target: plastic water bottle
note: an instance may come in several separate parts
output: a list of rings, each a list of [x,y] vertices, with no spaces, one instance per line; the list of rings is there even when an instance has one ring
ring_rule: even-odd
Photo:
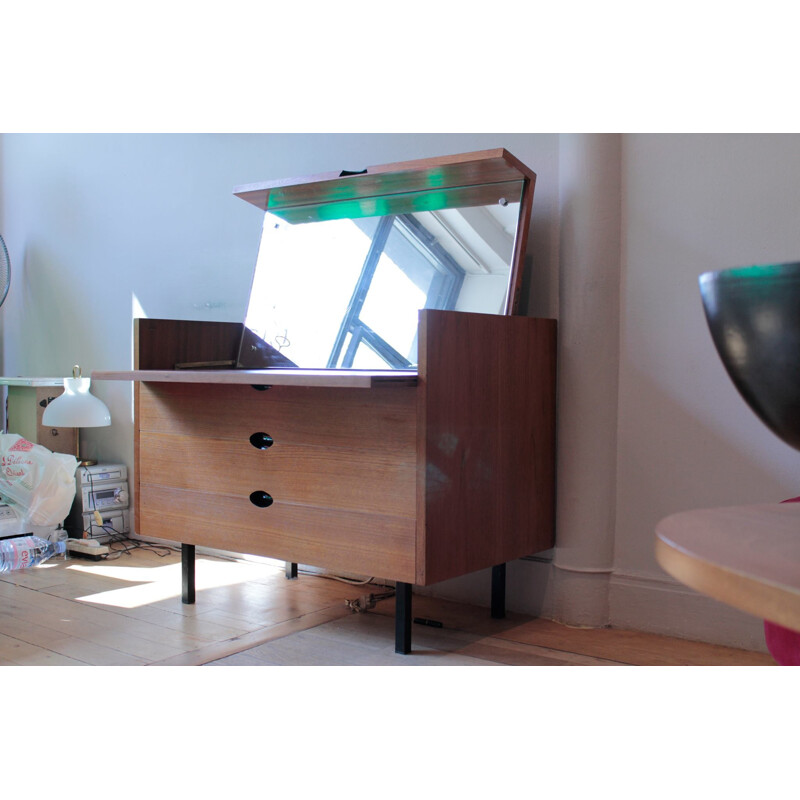
[[[31,567],[41,563],[58,554],[66,553],[66,541],[50,542],[37,536],[27,536],[10,539],[0,540],[0,573]]]

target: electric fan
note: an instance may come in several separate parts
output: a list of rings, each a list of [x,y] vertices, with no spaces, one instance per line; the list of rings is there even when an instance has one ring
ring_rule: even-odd
[[[2,236],[0,236],[0,307],[3,303],[9,290],[11,274],[10,261],[6,247]]]

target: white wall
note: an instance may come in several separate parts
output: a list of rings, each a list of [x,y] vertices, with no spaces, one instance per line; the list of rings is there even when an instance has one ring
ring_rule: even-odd
[[[659,571],[648,542],[642,541],[641,528],[678,509],[743,503],[774,502],[800,494],[800,455],[770,432],[746,405],[725,372],[708,332],[698,289],[698,276],[706,271],[749,265],[792,261],[800,259],[800,135],[631,135],[624,137],[624,225],[618,466],[617,568],[656,575]]]
[[[648,579],[661,605],[659,627],[666,632],[681,629],[711,636],[705,613],[716,615],[710,623],[730,631],[731,640],[757,641],[761,626],[716,604],[706,612],[667,585],[656,584],[664,576],[654,559],[651,533],[658,520],[676,511],[693,508],[779,501],[800,494],[800,454],[785,445],[761,423],[742,400],[724,370],[708,333],[698,290],[698,276],[705,271],[748,265],[792,261],[800,259],[800,138],[796,135],[627,135],[623,137],[623,217],[617,493],[615,570],[619,583],[617,600],[612,593],[612,619],[631,624],[654,609],[654,603],[640,603]]]
[[[800,137],[748,135],[356,134],[14,135],[0,137],[1,227],[14,268],[11,292],[0,312],[3,375],[64,375],[78,362],[86,371],[130,366],[133,296],[150,317],[242,320],[259,236],[259,212],[230,193],[237,184],[502,146],[538,173],[530,246],[534,268],[528,313],[559,318],[559,496],[557,549],[538,561],[519,561],[509,566],[508,607],[577,624],[612,624],[761,648],[760,622],[694,594],[666,576],[653,559],[653,530],[659,518],[686,508],[777,500],[797,494],[798,456],[762,426],[739,398],[715,354],[702,314],[696,279],[703,270],[796,259],[800,253]],[[113,428],[86,433],[84,453],[132,464],[131,387],[97,383],[94,391],[111,405]],[[434,586],[435,593],[488,605],[488,572]]]

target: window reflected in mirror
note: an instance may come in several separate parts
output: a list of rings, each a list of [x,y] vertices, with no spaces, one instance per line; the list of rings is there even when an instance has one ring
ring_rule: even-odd
[[[503,314],[505,309],[520,208],[520,194],[493,197],[491,204],[398,213],[392,215],[291,222],[267,211],[244,325],[294,365],[301,368],[370,369],[412,369],[416,367],[418,311],[424,308]]]

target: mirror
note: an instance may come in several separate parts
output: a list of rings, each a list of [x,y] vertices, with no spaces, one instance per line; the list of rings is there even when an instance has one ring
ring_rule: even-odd
[[[446,207],[380,216],[291,222],[267,211],[244,326],[300,368],[370,369],[413,369],[416,365],[418,309],[429,308],[500,314],[505,310],[520,203],[521,185],[512,198],[500,193],[492,204],[453,208]]]
[[[503,149],[380,167],[371,170],[241,187],[234,193],[264,210],[263,226],[237,365],[241,368],[286,367],[316,369],[414,370],[417,365],[418,311],[424,308],[495,314],[511,314],[518,289],[535,176]]]

